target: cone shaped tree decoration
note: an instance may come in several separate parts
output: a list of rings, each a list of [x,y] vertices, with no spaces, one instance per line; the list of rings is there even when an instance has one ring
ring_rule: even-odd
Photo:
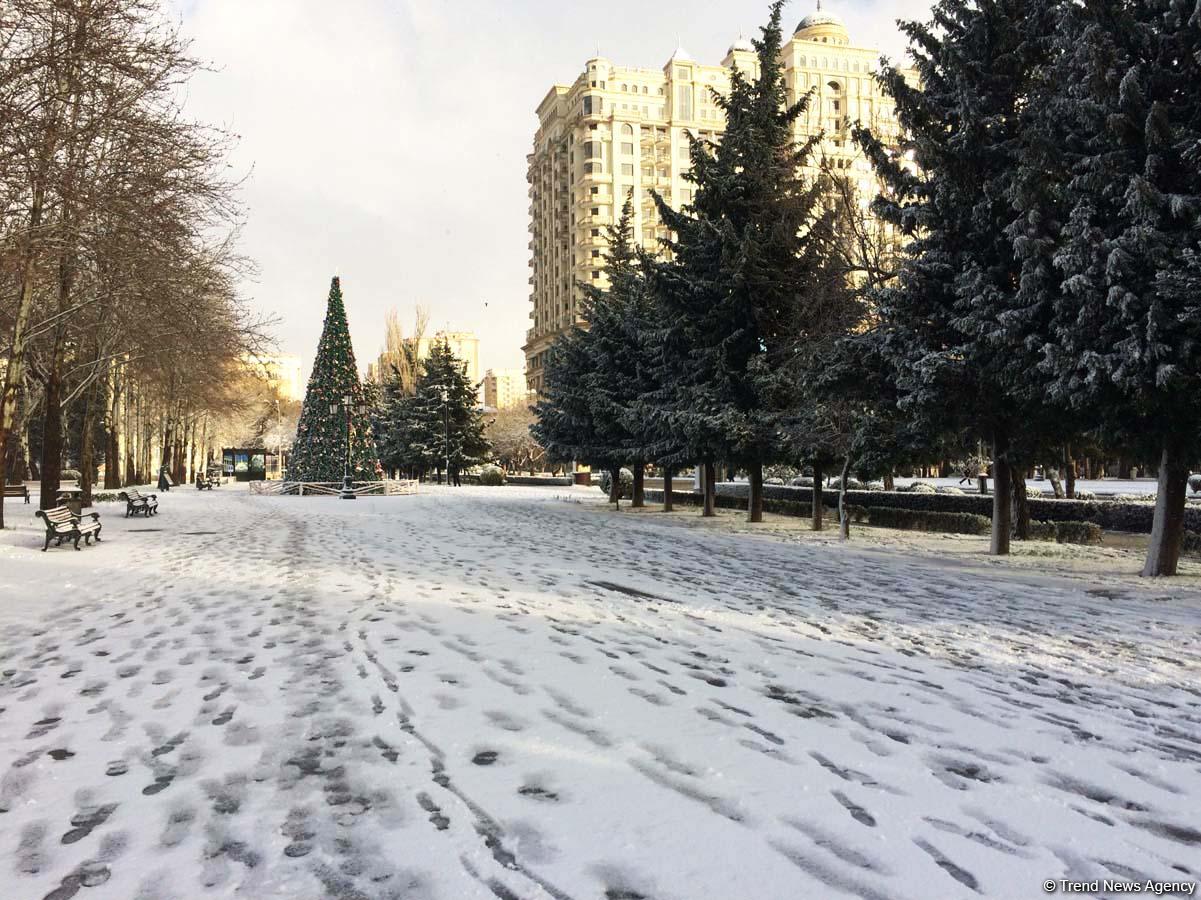
[[[381,474],[371,422],[357,368],[348,328],[339,277],[334,276],[331,283],[325,322],[304,401],[291,460],[287,469],[287,480],[310,482],[340,482],[343,478],[349,440],[349,468],[352,481],[380,481]]]

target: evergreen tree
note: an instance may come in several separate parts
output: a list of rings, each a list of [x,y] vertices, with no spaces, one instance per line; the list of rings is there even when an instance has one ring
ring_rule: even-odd
[[[588,400],[593,421],[609,446],[600,448],[608,458],[621,460],[630,466],[633,476],[632,507],[644,506],[644,473],[653,441],[644,423],[638,401],[655,388],[653,358],[648,356],[647,337],[653,333],[656,305],[649,292],[639,255],[633,243],[633,204],[628,197],[616,224],[609,227],[606,266],[607,288],[584,283],[583,316],[589,326],[585,341],[591,366]]]
[[[366,411],[366,400],[359,377],[349,334],[339,278],[335,276],[331,283],[324,326],[306,393],[287,474],[288,480],[310,482],[341,482],[346,464],[348,434],[350,474],[354,481],[379,481],[381,474],[370,417],[357,411],[361,407]],[[344,400],[347,396],[352,400],[348,409]]]
[[[918,421],[931,440],[968,429],[992,441],[994,473],[992,554],[1008,554],[1011,525],[1010,497],[1015,435],[1039,417],[1030,411],[1044,400],[1030,376],[1037,371],[1037,326],[1047,309],[1022,309],[1017,289],[1021,267],[1006,229],[1012,222],[1011,187],[1021,148],[1023,116],[1047,48],[1041,38],[1051,29],[1044,0],[939,0],[930,23],[904,22],[920,86],[910,84],[901,70],[886,65],[879,78],[893,100],[916,173],[878,137],[860,128],[855,134],[891,192],[876,199],[876,212],[908,236],[898,282],[877,291],[880,346],[893,365],[904,409]]]
[[[746,467],[751,479],[750,519],[762,520],[763,465],[782,454],[780,425],[796,399],[785,364],[794,346],[795,311],[820,266],[822,232],[829,222],[820,205],[820,186],[799,174],[818,138],[798,146],[794,141],[794,124],[807,108],[809,96],[789,106],[781,54],[781,0],[776,1],[755,45],[758,57],[757,72],[732,71],[729,94],[714,98],[726,115],[727,126],[719,145],[692,141],[690,180],[696,187],[692,204],[677,212],[656,195],[660,214],[675,238],[667,243],[670,258],[654,266],[653,282],[670,324],[664,343],[673,355],[673,390],[654,406],[653,424],[658,432],[685,447],[684,455],[703,461],[708,474],[717,459]],[[712,478],[706,477],[706,514],[712,514]]]
[[[649,293],[640,257],[633,244],[633,207],[628,198],[617,223],[607,230],[606,287],[583,284],[582,316],[588,327],[577,327],[556,342],[544,378],[544,395],[538,406],[539,421],[532,432],[556,461],[573,460],[609,470],[611,477],[611,501],[619,503],[621,466],[628,463],[634,472],[633,506],[642,506],[644,464],[663,449],[645,428],[639,401],[656,387],[656,373],[650,343],[657,306]]]
[[[618,502],[620,480],[618,474],[625,459],[625,452],[620,439],[615,440],[595,418],[591,394],[593,386],[593,364],[589,331],[577,324],[556,339],[548,352],[544,369],[542,393],[535,407],[537,421],[531,428],[532,435],[545,450],[549,461],[560,463],[578,462],[598,469],[608,469],[612,475],[611,501]]]
[[[1042,145],[1057,147],[1062,164],[1047,168],[1053,179],[1033,180],[1035,188],[1018,198],[1025,221],[1045,222],[1052,237],[1026,246],[1024,277],[1058,281],[1044,367],[1052,377],[1051,390],[1127,445],[1159,458],[1159,488],[1144,576],[1175,575],[1180,552],[1189,465],[1197,461],[1201,427],[1201,274],[1196,258],[1201,238],[1201,22],[1201,6],[1190,0],[1088,0],[1063,5],[1058,31],[1057,61],[1048,73]],[[1048,205],[1063,211],[1059,220],[1045,214]],[[1056,280],[1047,275],[1050,262],[1058,269]]]
[[[435,341],[431,346],[429,354],[424,360],[412,404],[413,416],[413,451],[440,473],[445,472],[449,481],[459,484],[459,475],[465,470],[488,461],[491,448],[485,433],[485,424],[478,400],[477,388],[467,376],[465,363],[456,358],[445,341]]]

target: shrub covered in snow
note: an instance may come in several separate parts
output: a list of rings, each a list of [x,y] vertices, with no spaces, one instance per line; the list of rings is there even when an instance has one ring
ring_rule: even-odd
[[[958,486],[941,486],[936,489],[937,493],[955,495],[961,495],[965,493]]]
[[[800,472],[796,467],[785,465],[770,465],[764,467],[763,473],[765,479],[765,483],[780,484],[787,484],[793,479],[799,476]]]
[[[1194,474],[1189,476],[1188,483],[1189,488],[1195,493],[1201,493],[1201,474]]]
[[[991,529],[991,521],[988,517],[971,513],[937,512],[889,507],[851,507],[850,515],[853,521],[861,522],[865,520],[871,525],[896,529],[946,533],[975,534],[988,534]]]
[[[912,483],[906,487],[899,487],[898,490],[904,491],[910,493],[917,493],[932,494],[937,493],[936,488],[928,483],[918,481]]]
[[[879,481],[872,481],[865,484],[863,488],[864,490],[873,491],[881,491],[885,490],[884,483]]]
[[[505,484],[506,480],[505,472],[499,466],[493,465],[487,465],[482,468],[479,478],[480,484],[484,486],[501,486]]]
[[[1076,490],[1074,499],[1092,501],[1097,499],[1097,496],[1094,492],[1085,490]]]
[[[847,478],[847,490],[861,490],[863,487],[862,483],[853,477]],[[830,489],[836,491],[841,490],[842,480],[841,476],[832,480],[830,484]]]
[[[1102,527],[1094,522],[1044,521],[1030,522],[1030,539],[1053,541],[1064,544],[1099,545],[1102,541]]]
[[[796,487],[804,487],[811,488],[814,486],[813,479],[810,477],[797,476],[790,480],[790,485]]]
[[[1145,502],[1154,503],[1156,500],[1156,494],[1118,494],[1111,497],[1114,502],[1125,503],[1141,503]]]
[[[633,475],[632,471],[626,468],[621,468],[619,476],[620,485],[619,490],[620,498],[627,499],[632,497],[633,483]],[[599,485],[603,493],[608,496],[610,492],[612,482],[610,472],[606,469],[601,475]]]

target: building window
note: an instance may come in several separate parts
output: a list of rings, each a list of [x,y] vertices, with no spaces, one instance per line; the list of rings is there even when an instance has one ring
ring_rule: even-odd
[[[592,280],[598,280],[601,276],[601,270],[592,270]]]
[[[677,90],[675,115],[680,118],[687,119],[693,118],[693,93],[691,85],[678,85]]]
[[[621,165],[621,175],[628,177],[632,177],[634,174],[634,168],[633,164],[626,163]]]
[[[634,132],[632,127],[629,123],[624,123],[621,128],[622,135],[628,136],[632,136]]]
[[[623,155],[633,155],[633,150],[634,146],[633,142],[623,142],[621,145],[621,151]]]

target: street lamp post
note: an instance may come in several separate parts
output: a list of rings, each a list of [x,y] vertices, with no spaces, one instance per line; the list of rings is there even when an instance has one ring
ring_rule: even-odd
[[[448,417],[448,393],[447,388],[443,386],[440,391],[444,414],[444,458],[446,476],[448,487],[450,483],[449,462]]]
[[[351,416],[352,410],[362,408],[354,405],[354,396],[347,394],[342,397],[342,403],[346,418],[346,438],[344,458],[344,475],[340,499],[356,500],[358,496],[354,493],[350,470],[350,442]],[[335,402],[330,405],[331,413],[336,414],[338,410],[338,404]]]

